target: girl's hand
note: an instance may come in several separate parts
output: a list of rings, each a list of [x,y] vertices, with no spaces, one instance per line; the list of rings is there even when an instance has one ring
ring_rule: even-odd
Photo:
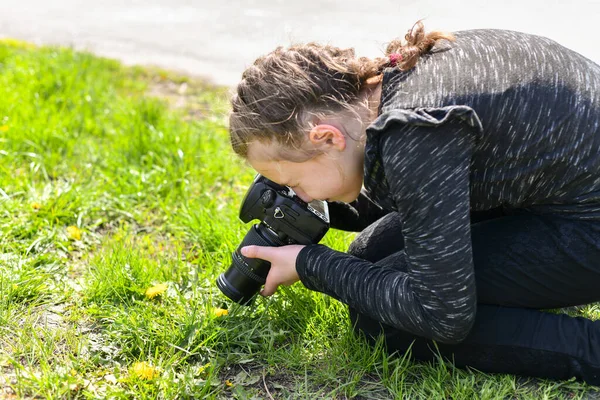
[[[275,292],[279,285],[284,285],[289,286],[296,282],[300,279],[296,271],[296,260],[299,253],[305,245],[289,245],[278,247],[271,247],[250,245],[252,246],[244,246],[241,250],[242,255],[249,258],[258,258],[271,262],[271,268],[269,272],[263,290],[259,293],[263,296],[270,296]]]

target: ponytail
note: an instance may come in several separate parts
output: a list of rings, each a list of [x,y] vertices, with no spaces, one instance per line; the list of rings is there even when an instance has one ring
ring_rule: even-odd
[[[384,54],[389,57],[391,66],[395,66],[400,70],[408,70],[414,67],[422,55],[428,53],[434,46],[438,40],[455,41],[453,34],[437,31],[426,33],[423,25],[422,20],[418,20],[405,36],[406,44],[402,44],[401,40],[396,39],[389,43]]]

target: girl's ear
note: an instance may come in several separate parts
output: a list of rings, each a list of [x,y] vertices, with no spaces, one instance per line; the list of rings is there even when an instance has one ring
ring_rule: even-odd
[[[333,148],[342,151],[346,148],[346,140],[344,135],[336,126],[325,124],[320,124],[313,127],[309,133],[309,140],[314,146],[323,150]]]

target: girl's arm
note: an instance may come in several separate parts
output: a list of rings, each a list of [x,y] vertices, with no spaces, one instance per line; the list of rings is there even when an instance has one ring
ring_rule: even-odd
[[[354,201],[350,203],[336,202],[328,202],[330,217],[330,224],[332,228],[346,231],[359,232],[388,213],[375,203],[365,194],[361,192],[358,198]]]
[[[375,264],[319,245],[306,246],[298,255],[296,267],[301,280],[308,288],[326,293],[348,304],[358,311],[391,326],[428,338],[447,343],[456,343],[465,338],[473,324],[476,308],[476,297],[470,231],[469,169],[472,147],[471,127],[460,119],[445,118],[443,123],[419,124],[388,123],[379,135],[380,152],[386,178],[397,207],[403,233],[404,250]],[[395,265],[387,265],[390,259],[394,260]]]

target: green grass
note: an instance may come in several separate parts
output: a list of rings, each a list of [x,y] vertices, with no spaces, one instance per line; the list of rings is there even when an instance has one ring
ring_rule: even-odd
[[[0,43],[0,398],[131,398],[139,399],[212,398],[449,398],[456,399],[485,398],[588,398],[596,395],[596,389],[576,382],[553,382],[458,370],[447,362],[413,363],[405,357],[386,355],[379,346],[373,349],[350,331],[345,306],[325,296],[307,290],[300,284],[284,289],[270,299],[259,298],[251,309],[228,304],[213,282],[230,264],[230,253],[250,227],[237,220],[238,204],[255,174],[229,150],[225,121],[227,91],[163,71],[123,67],[117,62],[65,49],[35,47],[15,41],[5,41]],[[331,230],[324,243],[343,251],[353,236]],[[145,295],[147,288],[166,283],[166,292],[151,299]],[[155,371],[143,376],[133,367],[144,361]],[[582,315],[598,319],[598,309],[592,306],[579,310]],[[229,315],[217,316],[214,311],[227,305]],[[82,233],[79,240],[67,228],[76,226]]]

